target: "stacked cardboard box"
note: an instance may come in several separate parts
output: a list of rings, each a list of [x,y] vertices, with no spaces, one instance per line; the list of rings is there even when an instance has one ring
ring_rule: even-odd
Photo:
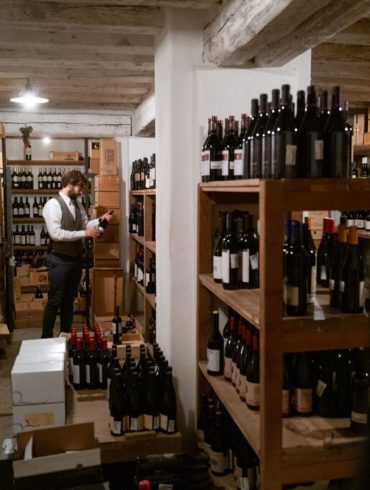
[[[11,373],[14,433],[45,427],[65,425],[65,388],[67,355],[66,354],[66,338],[55,338],[23,341]]]

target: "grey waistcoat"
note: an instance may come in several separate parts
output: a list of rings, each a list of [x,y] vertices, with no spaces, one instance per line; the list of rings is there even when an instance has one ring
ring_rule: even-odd
[[[77,231],[82,229],[82,222],[81,211],[78,205],[75,206],[76,214],[76,219],[74,219],[68,207],[62,197],[59,195],[54,198],[59,202],[61,207],[62,213],[61,225],[62,229],[70,231]],[[51,249],[53,253],[65,255],[73,257],[80,257],[82,254],[82,248],[83,238],[75,241],[52,241]]]

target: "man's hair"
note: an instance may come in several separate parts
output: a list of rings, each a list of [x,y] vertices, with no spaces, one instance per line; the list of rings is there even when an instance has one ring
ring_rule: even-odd
[[[69,183],[70,184],[74,186],[81,186],[81,188],[87,188],[88,186],[88,180],[84,174],[83,174],[78,170],[72,170],[65,172],[62,176],[61,182],[62,184],[62,188],[66,187]]]

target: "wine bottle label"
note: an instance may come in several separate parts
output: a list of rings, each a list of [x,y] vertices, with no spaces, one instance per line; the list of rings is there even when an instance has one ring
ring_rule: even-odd
[[[358,221],[357,219],[357,226],[360,230],[361,229],[365,228],[365,223],[363,219],[359,219]]]
[[[370,231],[370,220],[366,220],[365,225],[365,227],[366,231]]]
[[[224,376],[227,380],[231,380],[232,376],[232,359],[228,357],[224,357]]]
[[[360,281],[359,286],[359,305],[360,307],[364,307],[365,301],[365,285],[364,281]]]
[[[168,419],[167,432],[171,433],[175,433],[175,420],[173,419]]]
[[[86,383],[89,384],[90,384],[90,374],[91,370],[90,369],[90,365],[88,364],[86,364]]]
[[[148,189],[150,188],[150,178],[148,177],[146,177],[145,182],[145,188]]]
[[[144,427],[144,419],[143,415],[139,415],[138,417],[134,417],[130,416],[129,419],[129,430],[132,431],[142,431]]]
[[[228,284],[230,281],[230,252],[226,250],[222,251],[222,282]]]
[[[257,270],[258,268],[258,252],[250,256],[250,263],[252,270]]]
[[[30,237],[30,243],[31,245],[35,245],[35,237],[36,236],[32,235]]]
[[[210,158],[210,151],[208,150],[204,151],[202,151],[201,168],[201,176],[209,176],[210,174],[211,163]]]
[[[286,389],[283,389],[282,392],[282,413],[285,414],[289,414],[290,410],[290,391]]]
[[[239,486],[240,490],[250,490],[249,484],[248,477],[243,477],[242,475],[239,480]]]
[[[288,144],[286,145],[285,158],[285,165],[288,166],[292,166],[296,165],[297,146],[295,145]]]
[[[211,471],[217,473],[223,473],[225,470],[225,456],[223,452],[219,452],[213,451],[211,448],[210,459],[210,463]]]
[[[314,144],[314,150],[315,160],[323,160],[324,156],[324,141],[322,140],[316,140]]]
[[[24,214],[24,208],[22,207],[18,209],[18,212],[19,216],[23,216]]]
[[[166,431],[164,432],[169,432],[169,423],[171,419],[169,419],[167,415],[161,414],[160,415],[160,426],[161,430]]]
[[[113,435],[121,435],[122,433],[122,421],[120,420],[116,420],[112,417],[110,417],[110,429]]]
[[[79,385],[81,381],[80,372],[80,365],[77,365],[73,364],[73,383]]]
[[[14,216],[18,216],[19,214],[19,209],[18,208],[14,208],[13,210],[13,214]]]
[[[231,269],[237,269],[238,267],[238,254],[230,254],[230,265]]]
[[[207,348],[207,369],[212,372],[220,372],[221,364],[220,359],[221,361],[221,354],[220,350],[216,350]]]
[[[112,334],[114,335],[121,334],[122,328],[121,324],[113,322],[112,325]]]
[[[100,384],[103,383],[103,365],[99,362],[97,366],[98,366],[98,380]]]
[[[229,176],[229,151],[227,150],[223,150],[222,153],[222,176],[227,177]]]
[[[348,217],[347,222],[347,228],[348,228],[355,225],[354,219],[349,219]]]
[[[213,256],[213,278],[218,280],[222,280],[222,257],[220,256]]]
[[[26,235],[21,235],[21,245],[26,245]]]
[[[367,413],[360,413],[352,411],[351,412],[351,420],[356,423],[363,424],[367,424]]]
[[[150,282],[150,273],[146,273],[146,279],[145,284],[147,287]]]
[[[247,384],[246,401],[247,405],[250,405],[254,407],[259,407],[260,403],[260,384],[258,383],[249,382],[247,379]]]
[[[137,264],[135,264],[134,269],[134,277],[137,278],[138,276],[138,269]]]
[[[300,413],[311,413],[312,411],[312,389],[306,389],[296,388],[294,391],[294,402],[295,410]]]
[[[284,284],[284,302],[286,305],[295,306],[299,306],[299,287],[293,286],[288,284]]]
[[[246,376],[242,374],[241,373],[239,380],[239,394],[241,399],[245,401],[247,389],[247,383]]]
[[[150,176],[150,177],[151,182],[152,184],[155,179],[155,168],[151,168],[149,172]]]
[[[327,272],[326,265],[321,265],[320,270],[320,280],[326,281],[327,279]]]
[[[307,295],[307,299],[308,303],[313,303],[316,293],[316,283],[317,269],[316,264],[313,266],[311,266],[311,273],[310,277],[311,277]]]
[[[249,263],[250,265],[250,254],[249,249],[242,251],[242,282],[248,284],[250,280],[249,272],[250,270]]]
[[[329,288],[332,292],[335,288],[335,280],[333,279],[329,279]]]
[[[211,161],[211,170],[222,170],[222,162],[220,161]]]
[[[241,149],[235,149],[234,152],[234,176],[243,177],[244,173],[243,170],[243,150]]]
[[[345,281],[341,280],[339,286],[339,291],[342,293],[344,293],[345,289]]]
[[[200,449],[204,449],[204,431],[199,429],[198,428],[196,432],[197,440],[197,445]]]
[[[322,396],[324,392],[327,387],[327,384],[320,379],[319,379],[316,386],[316,394],[320,397]]]

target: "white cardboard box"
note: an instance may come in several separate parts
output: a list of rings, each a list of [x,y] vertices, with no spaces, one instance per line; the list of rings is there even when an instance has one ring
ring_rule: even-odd
[[[56,361],[63,362],[64,364],[65,375],[65,379],[67,379],[67,358],[63,352],[55,352],[46,350],[36,354],[32,352],[23,352],[22,354],[18,355],[16,359],[14,364],[30,364],[44,362]]]
[[[13,406],[13,429],[15,434],[24,431],[29,431],[42,428],[65,425],[65,403],[48,403],[46,404],[27,405],[19,406]]]
[[[49,352],[63,352],[66,356],[67,348],[66,337],[57,337],[55,338],[43,339],[27,340],[23,340],[20,348],[19,355],[21,355],[26,352],[36,352],[41,353],[46,351]]]
[[[12,391],[13,405],[21,405],[40,404],[65,402],[65,362],[61,361],[42,361],[31,363],[16,363],[13,367],[11,374]]]

